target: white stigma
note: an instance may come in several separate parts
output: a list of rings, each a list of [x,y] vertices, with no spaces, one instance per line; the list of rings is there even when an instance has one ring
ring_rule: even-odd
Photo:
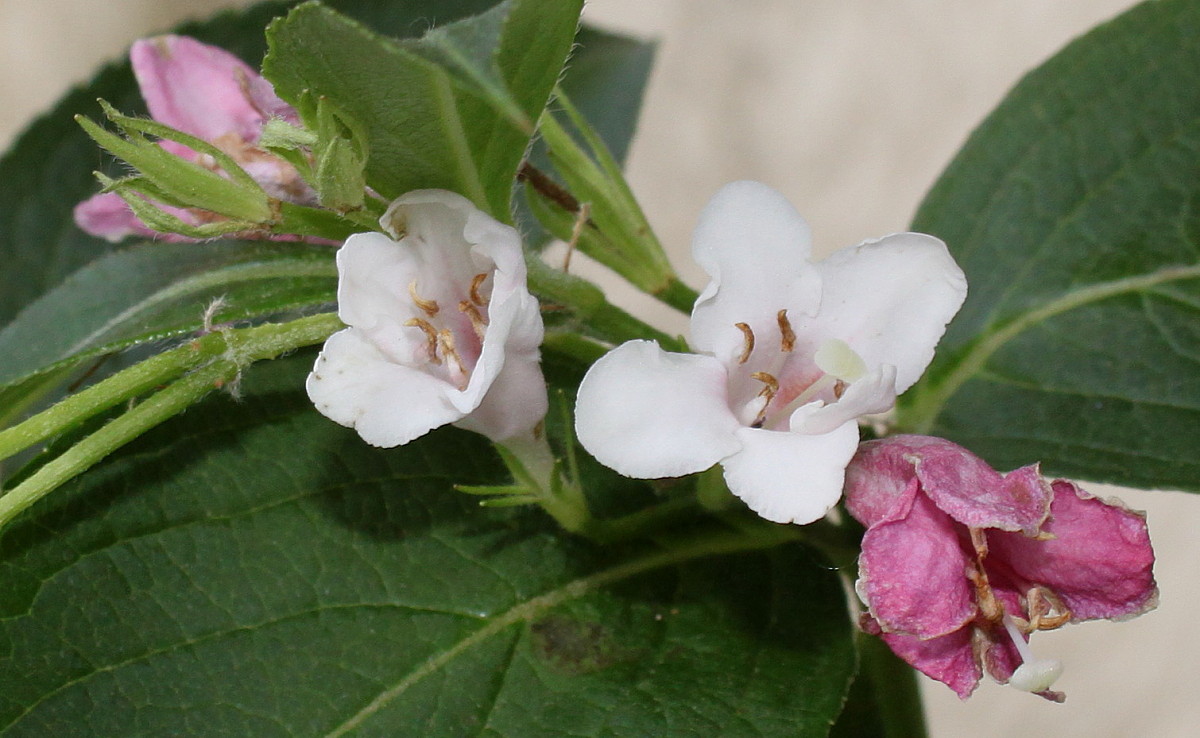
[[[1010,616],[1006,612],[1003,617],[1003,622],[1023,662],[1013,673],[1008,682],[1010,686],[1026,692],[1037,693],[1047,691],[1062,674],[1064,669],[1062,662],[1054,659],[1036,659],[1024,638]]]
[[[815,353],[814,361],[818,368],[826,374],[834,377],[848,384],[860,379],[867,373],[867,366],[861,357],[845,342],[836,338],[831,338],[822,343]]]

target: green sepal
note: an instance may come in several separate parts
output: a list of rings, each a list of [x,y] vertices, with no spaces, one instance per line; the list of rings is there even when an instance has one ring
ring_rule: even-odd
[[[209,239],[252,230],[259,228],[258,223],[234,220],[224,220],[196,225],[189,223],[158,207],[142,196],[147,193],[138,192],[132,182],[140,182],[141,178],[132,178],[116,181],[111,179],[99,172],[93,173],[104,187],[103,191],[117,193],[128,206],[136,218],[152,230],[162,233],[173,233],[199,239]]]
[[[316,100],[317,141],[313,150],[315,165],[314,185],[317,191],[320,203],[324,206],[341,212],[362,208],[366,188],[365,169],[369,151],[368,140],[363,128],[354,120],[340,111],[325,96]]]

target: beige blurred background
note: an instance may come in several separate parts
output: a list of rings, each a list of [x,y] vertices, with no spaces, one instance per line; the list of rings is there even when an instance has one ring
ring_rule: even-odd
[[[591,0],[585,17],[596,24],[661,40],[659,56],[629,164],[630,179],[664,242],[672,248],[682,273],[695,285],[701,277],[687,257],[688,236],[698,211],[721,183],[740,178],[760,179],[783,191],[811,222],[819,248],[825,251],[905,228],[923,194],[971,130],[1017,79],[1074,37],[1134,4],[1125,0]],[[960,703],[948,689],[924,679],[932,736],[1185,737],[1200,735],[1200,700],[1190,697],[1200,646],[1194,615],[1200,602],[1200,576],[1192,562],[1197,552],[1191,531],[1200,530],[1200,499],[1176,493],[1119,492],[1132,506],[1147,510],[1159,555],[1160,610],[1127,624],[1087,623],[1035,638],[1037,655],[1064,659],[1067,671],[1057,686],[1069,695],[1062,706],[986,682],[969,702]],[[246,4],[235,0],[0,0],[0,141],[6,145],[21,128],[72,84],[85,80],[99,61],[122,54],[130,40],[218,8]]]

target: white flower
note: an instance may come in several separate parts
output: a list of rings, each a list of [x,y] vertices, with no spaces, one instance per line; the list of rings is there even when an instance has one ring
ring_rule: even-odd
[[[608,353],[589,370],[579,389],[576,422],[578,439],[600,462],[627,476],[642,478],[681,476],[721,463],[729,489],[761,516],[776,522],[808,523],[822,517],[841,495],[845,468],[858,446],[858,417],[890,410],[897,395],[913,385],[933,357],[934,347],[967,294],[964,276],[940,239],[917,233],[899,233],[839,251],[820,262],[811,263],[809,226],[779,193],[762,184],[743,181],[724,186],[703,211],[693,241],[693,256],[712,278],[696,302],[691,319],[692,354],[664,352],[654,341],[631,341]]]
[[[329,337],[305,385],[318,411],[335,421],[353,428],[371,445],[389,447],[405,444],[448,422],[499,441],[531,432],[547,411],[547,394],[538,359],[543,327],[536,299],[528,292],[520,238],[515,230],[492,219],[460,195],[439,189],[410,192],[393,202],[380,223],[396,240],[375,232],[352,235],[337,253],[339,317],[350,327]]]

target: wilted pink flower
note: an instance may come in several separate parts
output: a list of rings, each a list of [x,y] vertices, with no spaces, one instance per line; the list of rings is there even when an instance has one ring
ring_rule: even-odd
[[[1035,464],[1002,475],[962,447],[938,438],[902,435],[863,444],[847,469],[846,502],[848,512],[866,526],[856,589],[870,611],[862,616],[863,630],[880,635],[897,655],[930,677],[949,685],[962,699],[971,695],[985,669],[994,679],[1059,702],[1063,696],[1048,689],[1061,670],[1059,662],[1033,659],[1026,642],[1030,633],[1085,620],[1131,618],[1157,605],[1157,591],[1152,572],[1153,554],[1143,514],[1127,509],[1117,500],[1098,500],[1067,480],[1044,481]]]
[[[315,195],[291,164],[257,147],[265,122],[276,117],[295,124],[299,120],[294,110],[274,94],[272,86],[245,63],[227,51],[181,36],[168,35],[136,41],[129,52],[134,73],[152,118],[161,123],[201,139],[229,154],[271,197],[303,204],[315,203]],[[152,236],[174,241],[195,240],[178,234],[162,234],[152,230],[136,218],[118,194],[109,192],[94,196],[75,207],[75,224],[88,233],[115,242],[131,235]],[[161,147],[185,159],[214,169],[216,165],[211,158],[174,141],[161,141]],[[203,223],[204,215],[179,208],[163,207],[165,211],[191,224]]]

